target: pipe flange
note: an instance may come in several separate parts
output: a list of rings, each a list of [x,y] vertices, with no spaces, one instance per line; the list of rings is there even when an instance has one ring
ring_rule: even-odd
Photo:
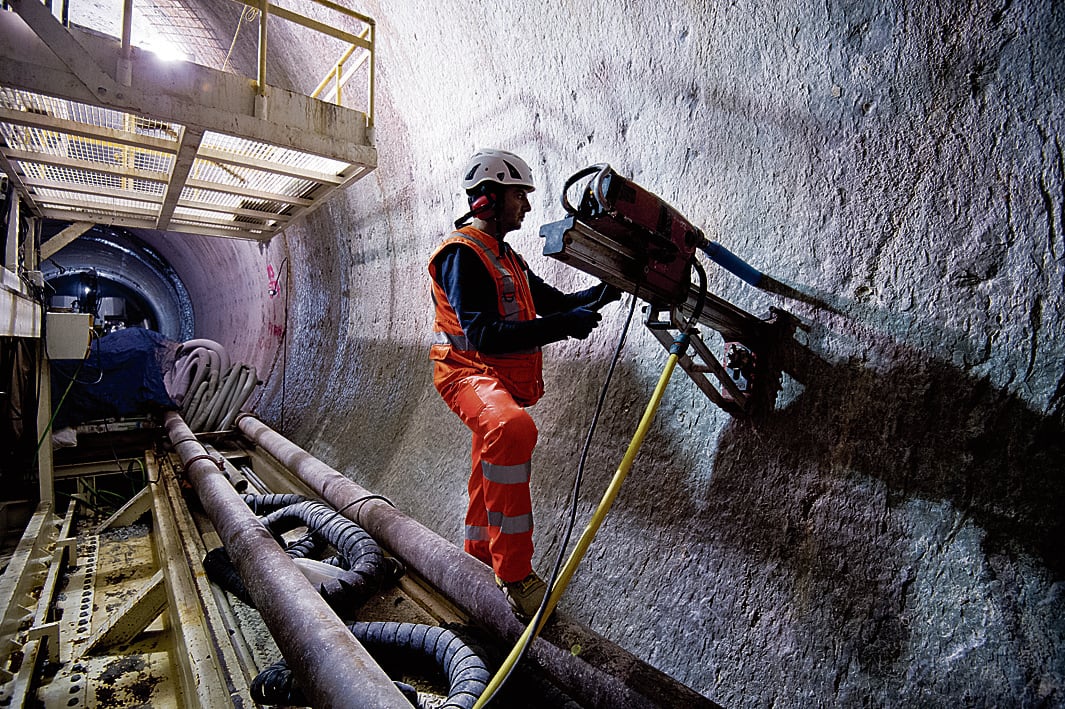
[[[233,422],[233,427],[239,427],[239,423],[244,417],[249,417],[261,422],[261,419],[252,412],[240,412],[235,418]]]

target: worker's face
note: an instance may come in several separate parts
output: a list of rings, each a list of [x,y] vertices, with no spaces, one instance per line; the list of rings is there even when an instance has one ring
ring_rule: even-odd
[[[497,209],[497,226],[501,235],[519,229],[525,215],[531,209],[527,195],[528,189],[520,186],[505,186],[501,192],[500,203]]]

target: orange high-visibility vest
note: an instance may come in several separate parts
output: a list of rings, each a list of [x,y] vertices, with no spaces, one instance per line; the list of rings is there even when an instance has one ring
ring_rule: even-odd
[[[504,253],[500,253],[500,241],[469,225],[449,235],[434,252],[429,263],[435,309],[434,336],[429,358],[434,362],[434,386],[445,396],[450,383],[466,376],[481,374],[496,377],[521,406],[530,406],[540,399],[543,393],[542,368],[542,354],[540,348],[511,353],[490,355],[478,352],[467,339],[456,314],[437,280],[436,259],[442,249],[457,242],[471,248],[479,257],[494,281],[498,299],[499,315],[503,320],[522,321],[536,319],[536,312],[526,273],[527,266],[522,258],[509,247],[504,247]]]

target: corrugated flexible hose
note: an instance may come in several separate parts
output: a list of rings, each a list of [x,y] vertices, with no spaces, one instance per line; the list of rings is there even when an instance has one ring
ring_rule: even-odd
[[[431,660],[442,670],[448,679],[449,690],[446,702],[442,704],[433,703],[434,709],[471,709],[489,681],[491,675],[479,653],[459,635],[447,628],[422,624],[391,622],[356,622],[347,627],[372,655],[377,656],[383,653],[400,653],[405,657],[418,654],[424,660]],[[294,683],[292,674],[283,660],[262,671],[254,680],[251,687],[252,699],[263,704],[304,705],[306,701],[300,688]]]

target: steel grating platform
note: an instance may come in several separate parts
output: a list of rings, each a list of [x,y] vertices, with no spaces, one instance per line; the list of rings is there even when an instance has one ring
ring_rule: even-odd
[[[0,165],[34,214],[50,219],[259,240],[267,239],[376,167],[376,151],[372,144],[372,70],[369,113],[265,85],[239,75],[187,62],[170,62],[113,38],[61,24],[38,0],[11,1],[14,12],[0,12]],[[336,31],[357,50],[370,54],[374,46],[362,35]]]

